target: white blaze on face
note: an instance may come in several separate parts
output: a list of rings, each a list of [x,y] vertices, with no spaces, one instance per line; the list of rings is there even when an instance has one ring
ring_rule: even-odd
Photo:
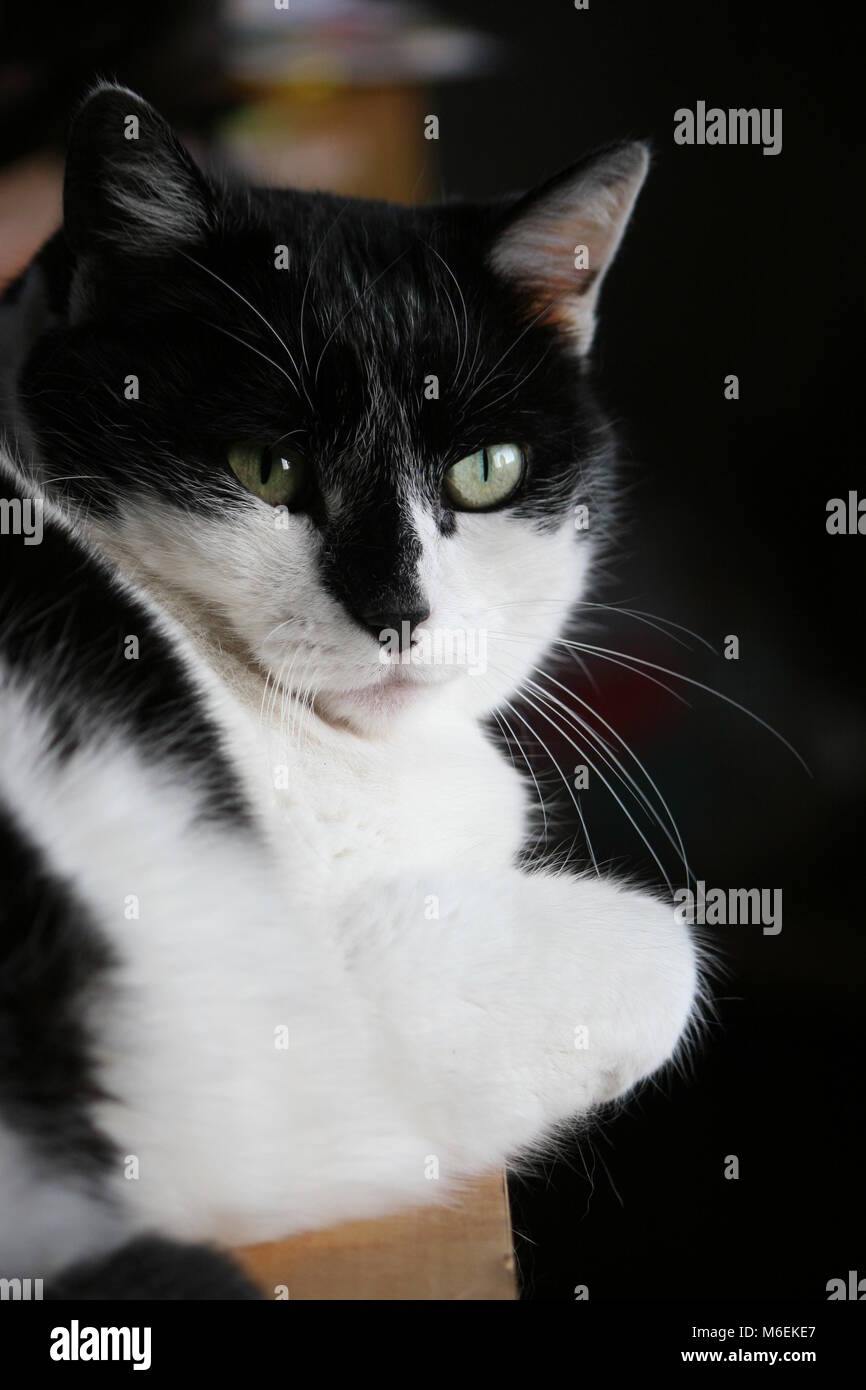
[[[224,516],[198,517],[169,506],[140,500],[125,507],[119,522],[101,523],[96,536],[128,573],[151,574],[154,588],[188,596],[199,607],[196,622],[208,622],[238,642],[274,681],[323,692],[351,692],[380,682],[386,674],[379,647],[324,585],[319,568],[320,536],[308,517],[287,514],[278,525],[275,510],[262,504],[226,509]],[[491,709],[529,673],[556,636],[582,592],[591,551],[586,538],[576,538],[570,514],[556,531],[546,531],[506,510],[482,514],[460,513],[453,534],[443,537],[428,507],[416,500],[406,504],[421,547],[416,577],[431,614],[418,628],[413,674],[432,684],[458,687],[454,696],[473,714]]]
[[[587,539],[577,540],[570,513],[558,530],[541,532],[535,524],[508,511],[458,515],[455,533],[443,537],[428,510],[416,504],[412,515],[423,548],[418,570],[419,582],[430,603],[431,617],[422,627],[443,632],[442,648],[447,650],[446,634],[464,634],[464,650],[484,653],[485,672],[466,695],[473,709],[490,708],[521,681],[556,637],[584,589],[591,553]],[[455,638],[451,647],[459,649],[461,643]]]

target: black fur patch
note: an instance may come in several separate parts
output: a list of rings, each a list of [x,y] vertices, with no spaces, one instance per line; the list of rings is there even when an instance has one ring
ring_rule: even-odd
[[[511,441],[520,444],[528,461],[524,484],[507,505],[539,528],[557,528],[577,500],[601,501],[598,485],[610,461],[611,435],[567,334],[540,315],[528,293],[490,268],[490,252],[514,205],[403,207],[320,194],[210,187],[198,179],[155,113],[131,94],[108,89],[91,98],[73,132],[67,176],[67,213],[76,247],[68,315],[33,348],[20,378],[20,398],[49,473],[63,476],[62,490],[97,513],[110,514],[129,494],[173,502],[205,517],[247,506],[247,498],[228,466],[227,449],[236,441],[289,442],[310,464],[315,481],[306,511],[323,536],[324,581],[357,614],[381,607],[381,595],[409,609],[407,530],[391,523],[396,508],[409,494],[431,510],[444,537],[459,531],[462,519],[442,498],[445,469],[479,447]],[[155,162],[175,201],[166,211],[167,226],[181,199],[190,203],[189,231],[172,247],[153,212]],[[65,256],[57,246],[42,255],[56,289],[65,281]],[[125,113],[139,111],[140,140],[124,139]],[[124,381],[138,377],[138,399],[126,399]]]
[[[45,1300],[263,1300],[264,1296],[227,1256],[204,1245],[190,1245],[153,1237],[142,1237],[126,1245],[109,1257],[75,1266],[50,1283],[45,1290]]]
[[[99,1098],[90,1053],[90,1043],[82,1019],[82,1001],[91,990],[104,985],[111,959],[73,890],[48,868],[40,851],[25,839],[7,808],[0,802],[0,1117],[43,1153],[52,1166],[98,1177],[112,1162],[112,1147],[90,1119],[91,1105]]]
[[[221,748],[220,737],[201,698],[168,641],[144,607],[116,583],[108,570],[46,516],[41,544],[26,545],[23,537],[9,534],[0,541],[0,657],[11,674],[27,681],[52,724],[55,752],[64,757],[95,736],[100,739],[113,730],[142,745],[146,759],[166,758],[185,770],[202,791],[204,814],[244,823],[249,816],[234,770]],[[138,638],[138,659],[125,657],[127,637]],[[7,498],[20,495],[10,482],[2,489]]]

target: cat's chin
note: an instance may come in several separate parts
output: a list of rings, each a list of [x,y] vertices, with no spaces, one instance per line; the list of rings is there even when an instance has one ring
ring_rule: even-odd
[[[321,689],[317,695],[315,703],[319,713],[327,719],[343,721],[359,726],[386,720],[422,707],[439,692],[453,683],[454,677],[439,677],[432,679],[396,669],[382,678],[356,687],[341,689]]]

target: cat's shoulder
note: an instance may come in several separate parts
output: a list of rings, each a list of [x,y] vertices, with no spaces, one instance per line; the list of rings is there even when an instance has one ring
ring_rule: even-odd
[[[215,812],[244,817],[245,805],[205,692],[169,619],[97,552],[51,504],[28,492],[9,459],[0,455],[0,718],[14,736],[27,737],[20,725],[23,709],[33,710],[40,730],[49,732],[50,748],[41,750],[62,757],[91,745],[121,742],[136,749],[144,761],[175,764],[191,776]]]

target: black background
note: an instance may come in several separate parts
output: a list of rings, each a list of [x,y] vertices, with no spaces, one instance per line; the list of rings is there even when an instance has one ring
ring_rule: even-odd
[[[696,875],[712,886],[782,888],[785,919],[778,937],[747,926],[716,930],[727,973],[715,986],[716,1008],[687,1076],[670,1075],[511,1184],[524,1297],[569,1300],[585,1284],[592,1298],[825,1298],[826,1281],[866,1267],[862,1217],[861,1012],[864,953],[860,885],[866,735],[859,681],[866,537],[826,534],[826,501],[866,485],[861,437],[862,84],[848,7],[766,3],[591,3],[580,12],[567,0],[443,0],[438,9],[499,39],[497,61],[485,76],[446,85],[429,98],[441,124],[435,152],[419,138],[419,165],[436,156],[441,192],[478,197],[525,188],[594,147],[625,136],[652,138],[655,165],[604,295],[596,359],[602,394],[623,429],[626,462],[616,554],[595,598],[661,615],[700,633],[714,649],[680,646],[637,620],[608,614],[589,639],[671,667],[747,705],[793,743],[813,770],[811,779],[773,736],[720,700],[681,685],[691,708],[617,666],[589,661],[601,691],[575,683],[629,739],[676,813]],[[70,105],[97,71],[128,81],[189,127],[221,106],[217,30],[200,3],[133,8],[87,3],[46,25],[31,6],[9,7],[2,102],[7,157],[62,136]],[[675,109],[708,105],[783,108],[783,152],[768,158],[756,147],[679,147],[672,141]],[[621,813],[600,787],[584,794],[586,816],[598,856],[657,883],[659,875]],[[40,63],[44,78],[23,102],[16,82]],[[721,656],[727,633],[740,637],[739,662]],[[191,38],[173,26],[187,12],[200,18]],[[722,382],[738,374],[741,399],[725,401]],[[728,1154],[740,1158],[739,1180],[723,1178]],[[567,770],[575,760],[564,742],[555,748]]]

